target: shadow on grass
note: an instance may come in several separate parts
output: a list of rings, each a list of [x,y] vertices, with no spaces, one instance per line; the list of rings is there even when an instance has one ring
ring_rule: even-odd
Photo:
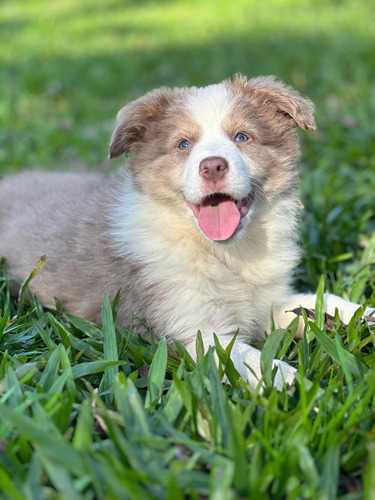
[[[135,33],[141,41],[146,28],[132,25],[124,27],[113,24],[100,28],[114,37],[111,49],[104,48],[101,53],[71,56],[56,54],[50,57],[38,55],[38,51],[25,49],[25,53],[0,69],[2,114],[6,125],[0,136],[0,142],[7,145],[0,154],[0,171],[27,165],[47,165],[53,159],[61,164],[80,159],[90,164],[99,163],[105,159],[106,147],[117,110],[128,101],[138,97],[148,90],[162,85],[173,86],[204,85],[222,80],[238,72],[251,76],[273,74],[293,85],[317,103],[318,122],[326,117],[325,102],[327,96],[340,94],[352,101],[362,96],[360,123],[372,123],[369,107],[368,85],[375,70],[373,59],[375,48],[373,40],[358,33],[354,37],[344,33],[323,36],[319,34],[300,36],[284,31],[273,33],[271,29],[262,34],[255,33],[214,36],[211,43],[170,46],[166,39],[157,46],[140,43],[132,50],[121,47],[121,40]],[[11,33],[23,24],[17,20],[13,26],[9,23],[2,27]],[[116,9],[119,4],[113,0],[111,8]],[[96,4],[95,11],[102,8]]]

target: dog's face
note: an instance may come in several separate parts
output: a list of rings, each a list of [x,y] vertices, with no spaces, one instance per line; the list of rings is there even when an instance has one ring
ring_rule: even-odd
[[[215,241],[230,241],[240,237],[251,217],[253,205],[265,198],[269,200],[294,186],[299,150],[295,129],[297,125],[307,129],[315,129],[313,105],[296,92],[272,77],[260,77],[249,81],[242,77],[238,77],[232,82],[228,81],[202,88],[171,89],[165,88],[153,91],[124,107],[118,114],[117,123],[109,148],[109,158],[116,157],[125,152],[131,155],[127,166],[133,175],[135,188],[159,202],[169,204],[172,210],[179,210],[182,216],[195,220],[206,237]]]

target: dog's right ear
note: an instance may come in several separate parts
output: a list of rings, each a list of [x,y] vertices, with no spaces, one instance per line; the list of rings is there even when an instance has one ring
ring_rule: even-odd
[[[143,141],[149,125],[164,116],[171,104],[175,95],[174,91],[168,88],[161,88],[150,92],[135,101],[131,102],[122,108],[117,115],[116,124],[109,146],[108,158],[110,159],[118,157],[122,154],[131,152],[132,145],[139,141]]]

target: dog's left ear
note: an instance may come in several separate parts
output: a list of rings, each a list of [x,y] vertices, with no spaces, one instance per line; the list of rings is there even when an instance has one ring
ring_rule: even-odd
[[[154,122],[159,119],[166,113],[174,98],[174,91],[168,88],[161,88],[150,92],[135,101],[131,102],[122,108],[117,115],[116,124],[109,146],[108,154],[108,158],[112,159],[117,157],[124,153],[130,153],[134,144],[139,141],[143,141],[148,127]]]
[[[264,76],[255,78],[248,80],[242,76],[238,76],[233,83],[242,85],[244,91],[253,97],[267,101],[280,111],[290,116],[301,128],[309,130],[316,130],[316,126],[314,116],[314,106],[310,100],[301,96],[299,92],[280,81],[273,76]]]

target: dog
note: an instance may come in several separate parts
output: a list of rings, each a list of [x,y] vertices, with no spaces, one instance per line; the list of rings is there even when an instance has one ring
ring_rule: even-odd
[[[264,339],[264,332],[270,329],[271,312],[277,327],[287,327],[295,315],[291,311],[297,307],[315,308],[314,294],[295,294],[291,286],[292,272],[300,256],[297,244],[299,205],[297,191],[297,166],[300,154],[296,129],[315,130],[314,107],[308,99],[272,76],[249,79],[238,75],[235,79],[201,88],[162,88],[150,92],[120,109],[109,147],[109,159],[125,154],[128,158],[125,171],[113,177],[95,174],[51,173],[25,173],[5,178],[0,184],[0,255],[6,259],[10,275],[24,281],[44,253],[48,256],[45,265],[30,283],[30,289],[46,307],[53,308],[57,296],[67,312],[100,323],[103,291],[113,300],[119,288],[122,293],[116,322],[128,327],[133,313],[147,321],[157,337],[176,338],[194,357],[196,332],[201,331],[205,347],[212,345],[214,332],[224,348],[239,331],[231,353],[233,362],[240,375],[255,387],[261,378],[260,351],[249,345],[250,340]],[[326,312],[333,315],[337,308],[341,321],[348,322],[359,306],[327,293],[325,299]],[[278,367],[274,384],[278,388],[293,381],[295,369],[276,359],[273,364]],[[18,292],[14,281],[11,293]]]

